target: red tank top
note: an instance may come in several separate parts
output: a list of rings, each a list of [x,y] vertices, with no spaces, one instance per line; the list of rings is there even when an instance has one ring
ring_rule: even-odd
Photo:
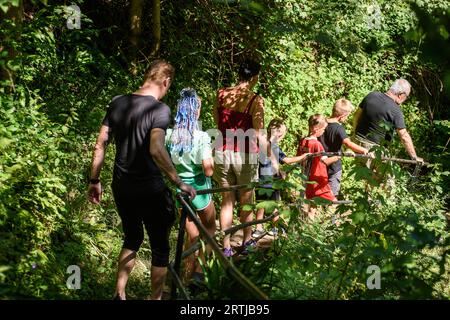
[[[244,111],[242,112],[237,111],[223,107],[223,89],[219,91],[218,102],[218,125],[222,135],[222,146],[215,147],[218,150],[233,150],[234,152],[257,153],[259,152],[255,131],[248,129],[253,129],[253,120],[252,116],[249,112],[251,106],[256,96],[256,94],[251,98]]]

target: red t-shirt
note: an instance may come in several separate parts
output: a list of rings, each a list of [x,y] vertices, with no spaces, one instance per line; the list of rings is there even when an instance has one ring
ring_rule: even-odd
[[[306,198],[309,199],[316,197],[319,197],[333,201],[336,199],[332,192],[328,182],[327,166],[319,159],[322,157],[314,157],[311,165],[309,177],[309,181],[315,181],[315,184],[307,184],[306,189]],[[324,152],[324,148],[320,142],[316,139],[309,138],[305,138],[300,140],[299,145],[297,151],[297,157],[305,153],[313,153]]]

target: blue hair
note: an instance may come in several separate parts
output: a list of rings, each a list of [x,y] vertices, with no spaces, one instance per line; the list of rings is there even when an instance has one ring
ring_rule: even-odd
[[[181,157],[183,153],[192,151],[193,145],[194,131],[198,129],[197,117],[200,106],[199,98],[195,90],[191,88],[185,88],[181,90],[177,106],[177,113],[175,117],[175,125],[170,140],[169,150],[178,152]]]

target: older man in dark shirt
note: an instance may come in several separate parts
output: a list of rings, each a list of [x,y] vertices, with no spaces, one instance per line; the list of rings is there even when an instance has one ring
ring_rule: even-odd
[[[424,160],[417,156],[411,137],[406,129],[403,114],[400,106],[408,97],[412,88],[406,79],[397,79],[386,93],[376,92],[369,93],[363,100],[359,106],[359,109],[355,115],[356,133],[356,137],[363,146],[370,149],[373,145],[378,145],[383,141],[391,142],[395,128],[407,152],[413,160],[422,161]]]

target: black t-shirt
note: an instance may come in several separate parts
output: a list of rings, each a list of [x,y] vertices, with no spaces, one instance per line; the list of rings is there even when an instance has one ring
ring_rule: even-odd
[[[395,103],[393,99],[389,97],[385,94],[380,92],[372,92],[365,97],[359,106],[362,110],[362,113],[356,128],[356,134],[365,138],[373,142],[378,143],[383,139],[387,141],[391,141],[395,129],[403,129],[405,126],[403,114],[399,106]]]
[[[326,152],[336,152],[340,151],[343,143],[343,140],[347,138],[346,132],[343,126],[338,123],[329,123],[323,135],[318,138],[320,142],[323,146]],[[328,176],[342,170],[342,163],[340,159],[338,161],[328,166]]]
[[[140,188],[148,188],[149,192],[157,192],[163,189],[165,186],[162,174],[150,155],[150,133],[152,129],[159,128],[166,130],[170,121],[170,110],[168,106],[157,100],[152,96],[144,96],[132,94],[115,97],[112,101],[102,124],[110,127],[110,134],[114,139],[116,146],[116,151],[113,178],[113,184],[120,184],[120,186],[126,186]]]

